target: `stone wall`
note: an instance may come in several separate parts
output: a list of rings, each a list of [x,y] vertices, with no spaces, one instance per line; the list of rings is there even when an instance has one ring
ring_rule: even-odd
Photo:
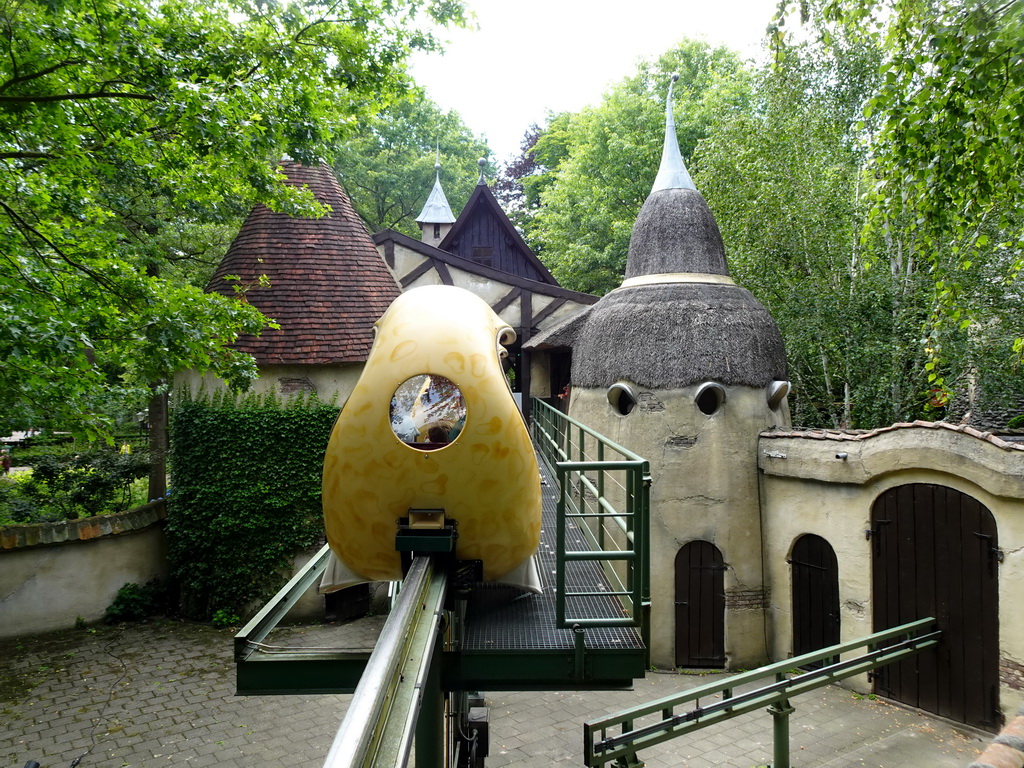
[[[164,501],[158,501],[121,513],[53,523],[0,527],[0,637],[10,637],[73,627],[78,619],[90,622],[99,620],[125,583],[142,583],[166,575],[167,566],[164,530],[166,511]]]

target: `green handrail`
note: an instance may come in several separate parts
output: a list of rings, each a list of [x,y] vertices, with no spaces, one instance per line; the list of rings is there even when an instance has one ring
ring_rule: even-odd
[[[644,643],[649,647],[650,571],[650,553],[648,537],[650,508],[649,489],[651,480],[649,463],[636,454],[614,443],[590,428],[536,398],[532,402],[532,435],[541,457],[558,482],[559,490],[556,533],[557,567],[556,620],[559,628],[631,626],[640,628]],[[572,588],[567,577],[567,564],[590,561],[600,564],[611,585],[611,590],[597,592]],[[591,618],[572,615],[568,607],[574,597],[617,597],[626,613]],[[567,540],[570,533],[579,534],[579,538],[569,550]]]
[[[789,768],[788,716],[793,712],[789,699],[836,681],[886,665],[937,644],[941,633],[934,618],[926,618],[776,663],[621,711],[607,717],[584,723],[584,763],[592,768],[614,761],[621,768],[638,768],[643,765],[636,751],[767,706],[774,719],[773,768]],[[736,692],[741,686],[768,679],[773,682],[751,691]],[[817,662],[828,662],[826,666],[790,675],[797,669]],[[698,705],[691,710],[677,713],[676,708],[694,701]],[[717,698],[721,700],[700,707],[700,699]],[[658,718],[639,727],[637,721],[652,716]],[[842,655],[862,650],[861,654],[836,661]]]

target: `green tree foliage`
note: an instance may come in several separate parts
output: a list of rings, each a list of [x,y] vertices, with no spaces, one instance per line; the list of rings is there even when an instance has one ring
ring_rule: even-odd
[[[945,341],[951,330],[987,326],[993,321],[968,299],[985,280],[998,279],[1006,296],[1020,294],[1012,287],[1024,265],[1024,218],[1020,213],[1024,199],[1024,148],[1020,127],[1024,119],[1024,0],[824,0],[816,4],[805,4],[827,44],[840,37],[858,36],[876,45],[882,54],[877,87],[866,101],[863,114],[872,131],[867,138],[872,160],[868,232],[885,233],[900,227],[909,256],[929,265],[933,278],[932,317],[926,329],[932,384],[943,390],[949,383],[943,371],[954,352]],[[1017,354],[1024,352],[1020,320],[1001,332],[1014,334]],[[783,23],[789,5],[782,2],[778,22]],[[776,39],[786,42],[779,26]]]
[[[952,391],[956,416],[976,405],[980,386],[989,406],[1022,394],[1021,378],[1012,361],[1013,327],[1019,328],[1021,297],[1006,287],[1004,260],[991,250],[965,270],[958,249],[948,240],[923,251],[920,246],[918,221],[907,211],[891,211],[885,227],[870,226],[877,211],[872,193],[875,158],[872,140],[886,116],[864,117],[863,106],[881,86],[884,55],[875,41],[839,30],[830,35],[826,46],[816,42],[787,46],[755,79],[755,95],[750,113],[716,123],[694,156],[695,178],[720,223],[733,275],[769,308],[783,332],[794,386],[794,421],[804,426],[869,428],[916,418],[935,418],[950,414],[948,398]],[[939,288],[955,292],[954,322],[935,323],[936,275],[958,274],[955,284],[947,279]],[[993,233],[996,223],[989,223],[974,238]],[[984,322],[961,322],[970,315]]]
[[[564,142],[555,141],[554,135],[559,129],[559,122],[567,120],[569,115],[565,113],[559,116],[549,113],[546,129],[534,123],[526,131],[520,145],[520,155],[512,158],[500,168],[493,189],[495,196],[512,222],[529,238],[531,234],[535,217],[540,208],[541,191],[554,180],[555,176],[551,171],[564,159],[566,146]],[[548,138],[541,150],[536,149],[538,141],[545,133]],[[543,161],[538,154],[544,154]]]
[[[479,179],[478,159],[490,153],[484,140],[474,137],[456,112],[444,112],[418,88],[371,119],[361,122],[353,136],[342,143],[333,166],[355,207],[372,233],[388,228],[419,238],[420,232],[416,220],[435,181],[435,161],[440,156],[442,185],[456,217]]]
[[[220,610],[227,615],[241,614],[251,602],[266,598],[284,583],[293,555],[313,544],[322,531],[321,476],[326,445],[339,408],[299,397],[282,402],[273,397],[217,395],[204,400],[183,396],[172,409],[170,461],[174,468],[173,485],[168,497],[168,539],[172,573],[181,587],[183,610],[192,617],[208,619]]]
[[[232,352],[227,345],[240,333],[258,333],[268,321],[245,303],[203,293],[167,265],[186,255],[204,228],[233,220],[259,199],[280,210],[309,214],[318,212],[310,197],[283,185],[274,165],[283,152],[305,162],[329,156],[332,145],[356,124],[405,89],[404,59],[411,49],[435,46],[426,24],[462,20],[462,4],[452,0],[396,5],[385,0],[344,0],[332,3],[256,3],[245,0],[65,0],[26,0],[0,6],[0,350],[0,414],[32,423],[58,420],[89,434],[105,429],[100,400],[113,388],[143,387],[182,367],[208,369],[240,386],[255,375],[252,359]]]
[[[524,187],[539,194],[541,205],[532,222],[525,227],[532,246],[564,286],[601,295],[621,283],[632,226],[654,180],[660,158],[664,121],[664,102],[670,75],[680,73],[675,110],[679,140],[685,158],[705,135],[713,116],[742,113],[749,99],[749,77],[736,55],[724,48],[713,48],[702,42],[685,41],[653,62],[641,63],[637,73],[612,88],[599,106],[576,113],[554,116],[529,151],[544,170],[523,176]]]
[[[865,155],[852,127],[859,117],[861,103],[874,84],[877,56],[872,46],[849,45],[836,57],[815,46],[792,47],[781,61],[756,73],[751,110],[715,123],[694,157],[696,183],[719,221],[733,277],[765,303],[783,332],[794,390],[791,401],[794,423],[818,427],[870,427],[923,415],[925,380],[919,330],[927,312],[921,289],[928,286],[915,264],[902,259],[897,245],[887,255],[883,241],[861,242],[859,235],[866,213],[860,194]]]

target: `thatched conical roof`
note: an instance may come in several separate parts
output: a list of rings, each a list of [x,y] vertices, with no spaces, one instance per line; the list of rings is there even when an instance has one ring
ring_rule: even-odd
[[[781,334],[768,312],[748,291],[736,285],[708,283],[670,283],[618,289],[602,298],[593,308],[575,340],[572,370],[572,385],[583,387],[606,387],[619,380],[631,381],[643,387],[658,390],[678,389],[712,379],[722,384],[762,387],[775,380],[786,380],[786,361]]]
[[[373,325],[401,291],[331,169],[325,165],[307,167],[291,161],[281,163],[289,184],[308,187],[320,202],[330,206],[331,214],[318,219],[300,218],[274,212],[258,204],[249,215],[206,289],[233,296],[233,284],[223,279],[225,275],[238,275],[243,284],[253,284],[263,273],[269,278],[270,287],[252,287],[246,294],[247,301],[280,324],[280,330],[265,330],[260,337],[241,336],[234,347],[253,355],[260,365],[305,364],[329,364],[365,361],[373,340]]]
[[[646,275],[664,273],[697,273],[723,275],[729,274],[721,235],[714,217],[702,195],[696,189],[670,188],[652,192],[641,209],[631,235],[625,275],[626,279]]]

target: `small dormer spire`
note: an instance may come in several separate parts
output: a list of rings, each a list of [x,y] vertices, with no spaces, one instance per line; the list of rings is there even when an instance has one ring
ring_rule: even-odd
[[[480,174],[478,182],[478,186],[487,184],[484,173],[485,168],[487,164],[486,158],[480,158],[478,161],[478,165],[480,169]]]
[[[435,182],[424,206],[416,220],[421,228],[422,240],[436,246],[443,238],[451,228],[456,219],[452,212],[440,182],[440,171],[441,167],[438,148],[435,164]]]
[[[652,193],[660,190],[677,188],[697,190],[686,168],[681,155],[677,138],[673,110],[673,85],[679,78],[679,74],[674,74],[671,80],[666,105],[666,123],[663,153],[659,170],[652,189]]]

